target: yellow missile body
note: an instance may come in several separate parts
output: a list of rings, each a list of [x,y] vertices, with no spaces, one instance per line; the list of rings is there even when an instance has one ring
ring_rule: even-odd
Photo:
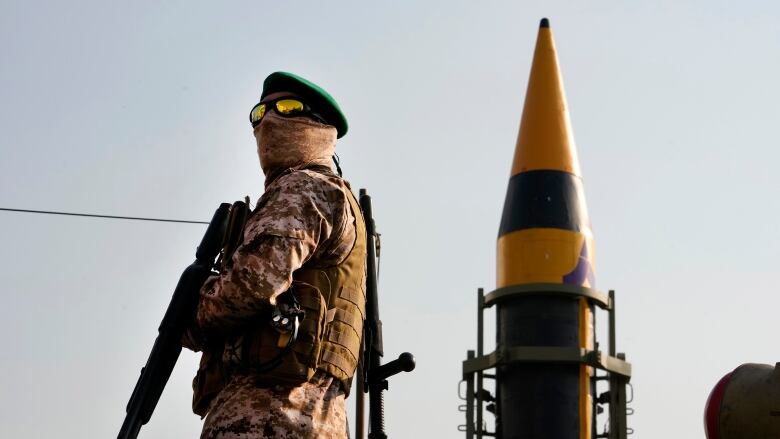
[[[592,287],[595,262],[594,246],[581,178],[580,169],[551,28],[542,26],[539,31],[512,167],[510,185],[505,203],[497,254],[497,287],[534,283],[564,283]]]
[[[594,284],[595,252],[577,155],[553,37],[548,21],[544,19],[540,25],[497,243],[497,289],[542,284],[565,284],[593,288]],[[534,365],[500,367],[498,373],[503,437],[547,437],[559,439],[591,439],[593,431],[593,391],[590,386],[593,369],[583,364],[551,371]],[[500,325],[498,339],[504,346],[576,346],[593,350],[593,306],[584,298],[568,299],[540,297],[518,299],[498,308]],[[541,414],[534,417],[518,415],[531,410]]]

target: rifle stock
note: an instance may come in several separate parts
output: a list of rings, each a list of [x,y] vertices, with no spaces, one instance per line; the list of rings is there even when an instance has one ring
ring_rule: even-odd
[[[126,415],[117,439],[136,439],[142,426],[149,421],[158,401],[182,350],[181,340],[185,330],[191,322],[197,308],[200,289],[212,272],[216,258],[221,248],[231,204],[222,203],[216,211],[196,252],[196,260],[184,270],[175,289],[170,303],[158,329],[158,334],[146,364],[143,368],[126,408]]]

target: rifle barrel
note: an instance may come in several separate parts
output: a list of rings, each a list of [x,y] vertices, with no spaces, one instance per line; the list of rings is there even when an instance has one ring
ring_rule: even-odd
[[[158,329],[158,334],[146,364],[142,369],[126,408],[126,415],[117,439],[136,439],[142,426],[149,421],[182,350],[181,340],[185,330],[191,323],[197,307],[200,289],[210,275],[215,260],[220,248],[230,205],[224,202],[217,210],[196,252],[197,260],[186,268],[180,278]]]

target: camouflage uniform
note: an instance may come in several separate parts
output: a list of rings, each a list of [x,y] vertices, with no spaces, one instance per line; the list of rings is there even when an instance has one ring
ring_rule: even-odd
[[[310,438],[339,439],[347,437],[346,429],[347,419],[344,396],[337,381],[323,372],[318,372],[312,380],[297,387],[276,386],[269,388],[255,385],[253,377],[243,374],[233,376],[228,384],[212,403],[212,409],[205,421],[201,439],[263,438],[282,438],[287,439]]]
[[[243,242],[233,256],[231,269],[209,280],[202,290],[197,319],[200,331],[227,334],[248,326],[263,312],[276,302],[276,298],[290,287],[294,271],[310,260],[325,264],[337,264],[348,255],[356,238],[355,218],[347,200],[348,184],[321,164],[308,164],[274,174],[266,184],[266,190],[246,225]],[[347,438],[345,397],[340,381],[319,370],[312,379],[300,386],[262,385],[248,372],[232,373],[225,387],[210,404],[201,438]],[[223,355],[223,362],[230,364],[234,357],[228,346]]]

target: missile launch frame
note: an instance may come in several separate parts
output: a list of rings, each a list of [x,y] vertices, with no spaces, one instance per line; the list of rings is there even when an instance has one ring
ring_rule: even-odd
[[[466,385],[465,404],[460,405],[466,416],[466,424],[460,425],[459,430],[466,433],[466,439],[481,439],[487,436],[500,438],[499,427],[490,432],[484,429],[484,414],[486,398],[498,405],[498,399],[484,388],[484,379],[495,379],[497,375],[484,372],[505,365],[519,363],[582,364],[607,372],[604,376],[595,376],[591,378],[593,389],[598,381],[608,381],[608,390],[593,401],[593,428],[596,429],[597,406],[607,403],[609,407],[609,429],[601,433],[593,432],[593,438],[625,439],[633,432],[627,425],[627,415],[632,411],[628,406],[627,389],[632,373],[631,364],[625,361],[625,353],[617,353],[616,338],[616,311],[614,289],[607,294],[595,289],[572,285],[537,283],[500,288],[486,294],[482,288],[477,289],[477,350],[467,350],[467,357],[462,366],[463,381]],[[517,346],[505,348],[500,346],[490,354],[484,355],[484,310],[504,301],[521,296],[560,296],[575,299],[584,298],[608,313],[608,353],[601,352],[596,342],[596,349],[592,350],[576,347],[544,346]],[[501,413],[494,404],[491,411],[495,414]],[[501,421],[497,416],[496,425]]]

